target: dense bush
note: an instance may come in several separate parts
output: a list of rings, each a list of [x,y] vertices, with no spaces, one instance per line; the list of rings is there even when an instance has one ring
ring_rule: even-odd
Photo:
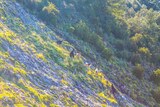
[[[152,72],[154,73],[151,75],[151,80],[155,81],[154,82],[159,84],[160,82],[160,69],[158,69]]]
[[[127,45],[127,49],[131,52],[136,52],[138,48],[138,45],[132,42],[129,42]]]
[[[111,59],[111,58],[113,54],[111,50],[107,48],[104,48],[102,52],[102,56],[106,59],[108,60]]]
[[[49,2],[50,3],[46,6],[44,6],[42,10],[39,15],[40,15],[40,17],[44,20],[49,23],[54,24],[56,23],[56,16],[59,12],[56,7],[53,3]]]
[[[114,42],[114,45],[117,50],[124,50],[125,48],[125,44],[126,46],[125,41],[118,39]]]
[[[93,33],[90,29],[85,22],[81,21],[79,22],[74,26],[75,28],[74,34],[75,34],[80,38],[85,41],[89,42],[93,44],[95,40],[92,38],[92,35]],[[95,36],[94,35],[94,37],[95,37]],[[93,40],[92,41],[92,39],[93,39]]]
[[[118,51],[116,52],[116,56],[119,58],[121,58],[125,60],[130,61],[131,55],[132,55],[131,52],[130,52],[127,50],[121,50],[123,51]]]
[[[160,26],[160,15],[159,15],[156,20],[156,24]]]
[[[151,91],[153,97],[159,104],[160,102],[160,87],[157,88]]]
[[[159,63],[160,65],[160,54],[158,53],[153,53],[152,55],[152,59],[151,60],[153,63],[158,65]]]
[[[141,34],[136,33],[133,37],[130,38],[131,42],[132,42],[136,44],[137,43],[142,39],[143,35]]]
[[[32,13],[37,15],[44,21],[49,23],[47,24],[55,24],[56,22],[57,17],[56,17],[59,12],[55,5],[51,2],[48,1],[50,0],[39,0],[41,1],[37,0],[23,0],[25,1],[21,0],[16,0],[21,3],[25,6],[30,9]]]
[[[138,50],[141,55],[142,58],[148,61],[150,61],[151,55],[150,50],[148,48],[144,47],[140,47]]]
[[[44,6],[48,4],[48,1],[46,0],[41,1],[43,0],[39,1],[41,0],[16,0],[21,3],[27,7],[29,7],[29,9],[32,9],[30,10],[40,12]]]
[[[133,71],[132,71],[135,76],[140,79],[141,79],[143,75],[145,70],[142,65],[138,64],[133,68]]]
[[[138,50],[140,53],[145,54],[149,54],[150,52],[148,48],[144,47],[140,47]]]
[[[130,60],[132,63],[132,64],[136,65],[134,64],[137,64],[141,62],[141,58],[140,54],[137,53],[133,53]]]
[[[79,37],[77,38],[79,38],[91,44],[95,47],[97,51],[101,53],[103,57],[107,59],[107,60],[111,58],[112,54],[112,51],[105,47],[105,46],[104,42],[103,42],[101,37],[94,32],[92,32],[88,26],[87,26],[85,22],[81,21],[74,26],[74,31],[73,33]]]
[[[112,28],[111,32],[113,33],[115,37],[119,39],[124,39],[122,40],[126,39],[129,35],[128,27],[125,21],[123,20],[119,20],[121,21],[117,21],[114,26],[113,24],[112,26],[111,30]]]

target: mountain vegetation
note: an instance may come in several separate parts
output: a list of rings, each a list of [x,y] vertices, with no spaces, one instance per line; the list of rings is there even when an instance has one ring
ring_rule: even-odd
[[[5,107],[61,107],[160,107],[160,23],[160,4],[159,0],[62,0],[64,1],[56,0],[0,0],[0,106]]]

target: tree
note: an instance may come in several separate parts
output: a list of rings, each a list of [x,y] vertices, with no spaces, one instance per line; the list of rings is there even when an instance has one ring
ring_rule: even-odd
[[[50,23],[51,22],[53,24],[57,23],[56,22],[56,16],[59,12],[59,11],[53,3],[49,2],[47,6],[43,7],[42,12],[40,14],[41,18],[45,20],[46,22]]]

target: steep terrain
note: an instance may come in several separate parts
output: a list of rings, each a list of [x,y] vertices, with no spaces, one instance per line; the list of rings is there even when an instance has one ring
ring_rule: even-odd
[[[1,64],[0,69],[1,71],[0,76],[1,81],[0,83],[1,89],[0,98],[1,106],[33,106],[53,106],[51,107],[60,106],[91,106],[89,107],[98,106],[118,106],[118,100],[119,100],[124,104],[129,106],[135,103],[130,99],[125,99],[121,94],[119,95],[120,99],[116,99],[114,97],[109,91],[111,84],[106,78],[102,72],[95,73],[97,72],[84,66],[83,57],[81,56],[74,59],[69,58],[69,52],[73,46],[66,42],[61,46],[57,45],[55,42],[59,37],[43,23],[39,21],[33,16],[26,12],[23,7],[19,4],[15,2],[7,1],[3,0],[0,5],[1,5],[0,39],[1,43],[0,62]]]
[[[85,11],[87,10],[92,11],[86,6],[81,1],[65,1],[53,0],[57,8],[55,11],[57,15],[54,20],[50,21],[54,17],[47,17],[39,15],[37,11],[34,11],[26,6],[18,0],[0,0],[0,106],[4,107],[8,106],[13,107],[21,107],[25,106],[30,107],[34,106],[37,107],[137,107],[154,106],[158,107],[158,104],[152,96],[150,91],[158,86],[148,80],[152,70],[153,72],[159,65],[159,61],[155,67],[155,65],[151,66],[151,64],[145,60],[142,63],[145,69],[148,69],[147,73],[143,74],[146,76],[141,80],[132,74],[132,68],[135,66],[129,61],[123,59],[122,55],[118,56],[116,51],[123,51],[117,49],[115,45],[113,41],[118,40],[114,37],[108,35],[114,35],[119,34],[113,31],[114,26],[111,27],[104,24],[109,23],[115,24],[118,26],[117,22],[113,19],[113,15],[104,17],[111,17],[109,21],[103,24],[92,27],[96,25],[96,23],[103,22],[104,19],[102,13],[95,13],[95,16],[99,16],[97,20]],[[76,51],[82,53],[72,58],[70,57],[70,53],[74,47]],[[123,35],[127,35],[125,27],[119,33]],[[156,44],[152,46],[156,49],[155,53],[159,52],[159,48]],[[113,95],[112,91],[112,85],[116,88],[117,92]],[[93,37],[99,42],[91,42]],[[62,44],[57,44],[58,40],[63,40]],[[86,39],[85,36],[94,35]],[[85,63],[92,63],[91,67]],[[96,1],[92,4],[90,5],[96,5]],[[77,6],[82,4],[84,6]],[[81,28],[82,25],[85,28]],[[107,28],[107,31],[103,30]],[[120,28],[114,28],[118,30]],[[124,39],[129,39],[129,37]],[[46,21],[46,19],[50,20]]]

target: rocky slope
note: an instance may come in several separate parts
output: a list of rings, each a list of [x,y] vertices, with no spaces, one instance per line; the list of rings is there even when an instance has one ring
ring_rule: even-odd
[[[116,76],[116,69],[111,69],[112,67],[115,68],[115,66],[107,62],[103,62],[107,65],[106,69],[95,71],[95,66],[90,67],[85,65],[85,62],[89,62],[92,60],[87,57],[84,53],[79,56],[78,55],[74,58],[70,58],[69,55],[70,51],[74,48],[80,51],[83,51],[85,43],[72,37],[66,32],[53,26],[52,29],[48,28],[45,23],[39,20],[21,5],[14,1],[6,0],[0,0],[0,106],[21,107],[25,106],[30,107],[34,106],[37,107],[111,107],[144,107],[144,105],[137,102],[132,99],[127,95],[121,92],[117,86],[117,93],[114,95],[110,92],[112,83],[114,83],[116,88],[116,82],[112,78],[112,76]],[[103,72],[103,70],[109,70],[113,70],[113,72],[108,74],[108,78]],[[60,45],[55,42],[64,38],[64,42]],[[92,49],[92,47],[86,43],[86,45]],[[59,26],[65,25],[62,22]],[[94,53],[94,51],[89,51]],[[74,22],[73,20],[70,22]]]

